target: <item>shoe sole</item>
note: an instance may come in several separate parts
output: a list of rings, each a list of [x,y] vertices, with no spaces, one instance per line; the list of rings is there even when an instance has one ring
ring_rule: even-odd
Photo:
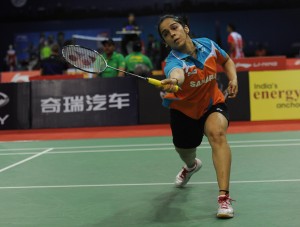
[[[235,216],[232,214],[219,214],[218,213],[217,218],[225,219],[232,218]]]

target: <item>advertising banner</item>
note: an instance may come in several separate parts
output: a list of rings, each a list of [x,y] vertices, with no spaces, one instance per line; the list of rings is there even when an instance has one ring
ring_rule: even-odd
[[[284,56],[273,56],[271,57],[249,57],[237,59],[233,59],[237,71],[255,71],[274,70],[282,70],[286,69],[286,57]],[[218,65],[218,71],[222,72],[223,71],[222,67]]]
[[[252,121],[263,120],[283,120],[300,119],[300,70],[286,70],[282,71],[275,71],[253,72],[249,72],[250,88],[250,103],[251,119]]]
[[[137,85],[136,78],[105,78],[83,79],[53,80],[32,81],[31,91],[32,93],[32,128],[58,128],[104,126],[127,125],[134,125],[138,123]]]
[[[169,117],[169,109],[168,109],[162,105],[162,97],[165,93],[160,89],[159,89],[154,86],[148,84],[148,83],[143,80],[139,80],[138,86],[139,94],[139,124],[164,124],[169,123],[170,118]],[[157,76],[154,78],[160,80],[165,79],[165,76]]]
[[[1,72],[1,78],[0,82],[3,83],[10,83],[25,82],[29,82],[31,77],[40,76],[41,74],[40,70],[35,70],[31,71],[24,71],[6,72]]]
[[[286,69],[300,69],[300,58],[290,58],[286,60]]]
[[[28,129],[30,126],[30,115],[29,117],[30,111],[30,87],[29,83],[17,83],[19,84],[11,83],[5,84],[0,84],[0,129]]]
[[[273,57],[256,57],[248,58],[234,59],[237,71],[254,71],[273,70],[282,70],[286,68],[286,57],[284,56],[275,56]]]

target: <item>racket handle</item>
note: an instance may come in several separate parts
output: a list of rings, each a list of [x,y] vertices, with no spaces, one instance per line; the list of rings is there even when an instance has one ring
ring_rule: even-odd
[[[151,78],[147,78],[148,83],[149,83],[156,86],[161,87],[162,87],[161,81],[159,80],[158,80]],[[175,85],[175,91],[173,92],[177,92],[179,90],[179,86],[177,85]]]

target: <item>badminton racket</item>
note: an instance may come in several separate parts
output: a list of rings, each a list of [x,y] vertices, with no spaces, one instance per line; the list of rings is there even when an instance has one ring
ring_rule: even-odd
[[[97,74],[103,72],[106,68],[110,68],[115,70],[120,71],[125,73],[139,78],[145,80],[149,83],[156,86],[161,87],[163,86],[160,80],[157,80],[149,77],[145,77],[116,68],[109,66],[103,56],[95,50],[90,49],[82,46],[76,45],[65,45],[62,50],[62,54],[65,60],[75,67],[83,71],[90,73]],[[175,92],[177,92],[179,88],[176,84],[175,88]]]
[[[227,89],[223,92],[224,98],[226,100],[227,100],[229,93]]]

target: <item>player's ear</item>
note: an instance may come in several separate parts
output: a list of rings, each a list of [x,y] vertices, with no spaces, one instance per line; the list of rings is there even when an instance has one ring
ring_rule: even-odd
[[[188,26],[186,24],[184,27],[184,31],[187,33],[185,34],[189,34],[190,30]]]

